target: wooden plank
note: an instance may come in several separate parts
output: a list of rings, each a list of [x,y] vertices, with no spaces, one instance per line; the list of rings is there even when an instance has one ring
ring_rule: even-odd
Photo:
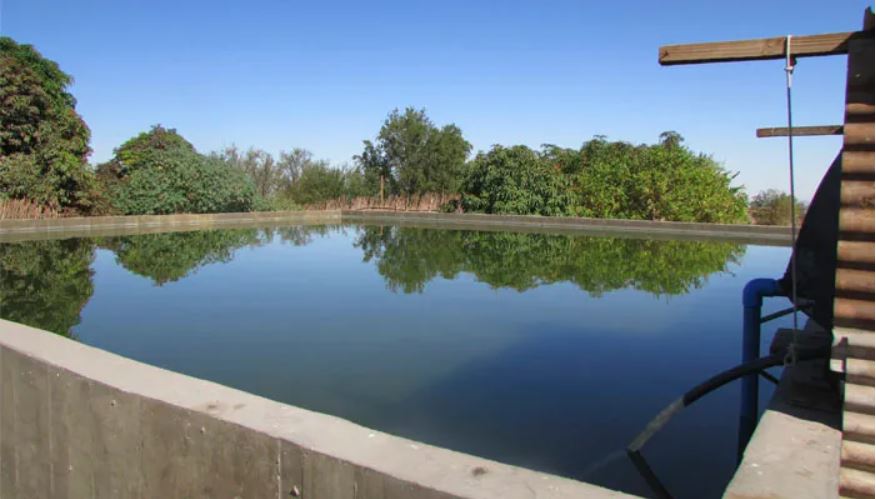
[[[876,463],[874,459],[874,446],[869,444],[852,441],[843,441],[841,449],[841,464],[848,467],[867,470],[873,468]]]
[[[852,328],[835,327],[833,331],[834,340],[834,344],[837,345],[844,339],[847,344],[851,346],[873,349],[876,344],[876,334],[871,330],[864,330]]]
[[[838,241],[838,262],[848,262],[860,264],[872,264],[876,263],[876,244],[871,241]]]
[[[872,179],[867,180],[843,179],[841,185],[841,204],[844,206],[870,208],[874,207],[874,191],[876,188]]]
[[[861,322],[874,321],[874,314],[873,299],[864,300],[836,297],[834,304],[834,315],[837,322],[841,320]]]
[[[846,382],[863,385],[873,385],[876,378],[874,371],[876,365],[872,359],[868,359],[846,358],[845,363]]]
[[[873,386],[852,384],[845,383],[845,408],[851,411],[870,415],[874,415],[874,393]]]
[[[874,223],[876,223],[876,219],[873,208],[843,207],[840,212],[839,221],[839,228],[841,232],[851,232],[865,234],[874,234]]]
[[[845,150],[842,154],[842,171],[845,173],[865,175],[874,175],[874,151],[865,151]]]
[[[821,126],[799,126],[793,128],[793,136],[814,136],[839,135],[843,134],[843,125],[823,125]],[[758,138],[779,137],[786,137],[790,135],[788,127],[774,127],[770,128],[760,128],[755,131]]]
[[[861,147],[869,146],[871,149],[874,145],[874,122],[864,123],[857,123],[851,122],[845,124],[843,128],[844,132],[844,146]]]
[[[870,270],[861,270],[846,268],[838,268],[836,271],[835,283],[837,291],[847,291],[863,293],[874,293],[874,272]]]
[[[785,57],[786,37],[777,37],[736,41],[673,45],[661,46],[658,53],[658,60],[661,65],[670,65],[757,60],[780,59]],[[844,54],[848,52],[848,44],[850,40],[860,38],[873,38],[872,31],[860,31],[814,35],[792,36],[791,51],[795,57],[802,57]]]
[[[858,413],[845,411],[843,414],[843,430],[844,438],[849,439],[853,439],[857,441],[873,443],[876,439],[876,431],[874,431],[874,422],[873,418],[867,415]]]
[[[874,493],[874,486],[873,475],[871,472],[843,467],[840,470],[840,480],[839,494],[850,497],[873,497]]]
[[[851,116],[853,121],[855,120],[859,121],[872,120],[874,113],[874,104],[871,102],[865,102],[866,97],[863,96],[857,99],[850,99],[846,106],[846,120],[848,121]]]

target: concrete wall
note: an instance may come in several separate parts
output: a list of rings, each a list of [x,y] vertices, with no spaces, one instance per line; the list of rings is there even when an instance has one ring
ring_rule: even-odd
[[[721,224],[587,218],[579,217],[550,217],[531,215],[506,215],[369,211],[342,210],[341,217],[343,222],[384,223],[430,227],[509,231],[532,231],[556,233],[572,233],[627,237],[640,237],[670,239],[708,239],[727,240],[740,243],[785,246],[790,246],[790,227],[731,224]]]
[[[515,216],[505,215],[424,213],[410,212],[378,211],[325,210],[319,211],[257,212],[241,213],[90,217],[79,217],[35,220],[0,220],[0,242],[6,241],[61,237],[81,237],[139,232],[185,230],[220,227],[239,227],[278,224],[300,223],[313,224],[351,222],[378,223],[478,230],[495,230],[528,231],[676,239],[683,238],[728,240],[743,243],[788,246],[790,239],[790,229],[786,227],[603,219],[572,217]]]
[[[769,405],[760,418],[755,432],[745,450],[743,458],[724,495],[725,499],[829,499],[838,497],[841,447],[840,415],[835,393],[824,388],[823,373],[827,371],[826,360],[804,362],[784,369],[778,386]]]
[[[62,237],[82,237],[140,232],[163,232],[167,231],[233,227],[287,223],[339,223],[341,219],[341,212],[337,210],[321,211],[250,212],[242,213],[153,215],[129,216],[74,217],[49,219],[0,220],[0,242],[4,241]]]
[[[289,497],[357,499],[417,497],[429,498],[618,497],[622,494],[579,482],[506,465],[384,434],[334,417],[286,405],[212,383],[146,365],[33,328],[0,319],[0,498],[71,497],[153,498],[188,497]]]

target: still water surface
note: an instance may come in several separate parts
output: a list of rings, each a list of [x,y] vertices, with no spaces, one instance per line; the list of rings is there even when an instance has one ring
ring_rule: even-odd
[[[375,225],[347,225],[218,230],[0,244],[0,317],[37,326],[134,359],[252,392],[272,399],[343,417],[372,428],[449,448],[648,496],[650,491],[622,452],[625,446],[661,408],[696,383],[739,362],[742,286],[754,277],[778,277],[783,272],[790,249],[714,242],[447,230]],[[718,497],[734,472],[739,390],[734,384],[710,395],[678,417],[645,448],[645,456],[668,489],[679,497]],[[765,314],[786,305],[776,299],[765,306]],[[762,382],[764,401],[771,390]]]

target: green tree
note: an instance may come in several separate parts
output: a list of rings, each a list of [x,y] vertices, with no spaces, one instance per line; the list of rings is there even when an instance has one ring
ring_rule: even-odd
[[[561,215],[569,214],[573,199],[570,189],[571,183],[558,167],[551,164],[537,153],[525,146],[516,146],[508,148],[496,145],[488,153],[480,153],[469,163],[462,187],[463,193],[462,202],[465,210],[499,214],[516,214]]]
[[[45,58],[30,45],[20,44],[7,37],[0,37],[0,198],[26,199],[56,210],[69,210],[86,213],[98,209],[99,197],[94,176],[88,165],[90,131],[75,110],[76,100],[67,90],[73,79],[61,70],[56,63]]]
[[[396,109],[389,114],[378,135],[376,144],[365,140],[363,153],[355,158],[362,170],[370,190],[375,192],[381,176],[385,179],[387,193],[407,195],[430,192],[452,193],[458,191],[466,158],[471,150],[471,146],[463,137],[460,129],[452,124],[439,128],[427,117],[423,109],[419,110],[409,107],[403,113]]]
[[[574,214],[590,217],[723,223],[740,223],[746,221],[747,200],[742,188],[730,185],[735,177],[707,155],[695,153],[683,145],[683,138],[675,132],[663,132],[659,144],[634,146],[626,143],[609,143],[600,138],[585,144],[582,148],[580,166],[574,177],[576,198]]]
[[[304,205],[312,204],[332,199],[336,199],[345,195],[346,183],[346,176],[343,170],[330,167],[327,163],[317,162],[305,166],[301,172],[299,178],[290,188],[288,192],[290,197],[297,203]]]
[[[749,211],[756,224],[767,225],[790,225],[791,217],[791,196],[787,193],[774,189],[769,189],[758,193],[751,199]],[[798,223],[802,222],[807,209],[806,203],[796,199],[796,209],[795,211]]]
[[[114,208],[124,214],[153,214],[235,212],[250,211],[256,207],[257,195],[253,183],[242,170],[233,167],[218,157],[206,157],[198,153],[193,146],[175,131],[156,124],[151,130],[129,140],[116,149],[114,158],[98,167],[98,176],[107,190]]]
[[[219,152],[211,153],[211,157],[218,158],[232,167],[241,170],[253,181],[259,195],[266,199],[285,195],[299,179],[303,170],[315,164],[328,165],[325,160],[314,160],[312,152],[301,148],[295,148],[290,151],[281,151],[276,161],[271,154],[263,150],[251,147],[244,152],[233,145]]]

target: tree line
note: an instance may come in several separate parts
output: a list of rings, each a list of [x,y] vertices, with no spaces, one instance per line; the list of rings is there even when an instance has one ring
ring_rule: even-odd
[[[231,147],[203,154],[174,129],[156,125],[118,146],[110,160],[95,166],[88,164],[90,131],[75,109],[76,100],[67,90],[73,79],[32,47],[2,36],[0,46],[0,200],[25,200],[43,211],[79,215],[199,213],[294,209],[338,198],[416,196],[429,193],[454,194],[454,200],[443,208],[449,211],[729,223],[785,223],[784,211],[791,206],[778,192],[763,192],[750,203],[743,187],[733,184],[735,176],[711,157],[688,149],[680,133],[665,131],[654,144],[634,144],[595,136],[576,149],[547,144],[535,150],[524,145],[496,146],[472,155],[472,147],[456,124],[436,125],[422,109],[391,110],[374,138],[363,141],[362,150],[349,164],[333,165],[298,147],[275,155],[259,149]]]

